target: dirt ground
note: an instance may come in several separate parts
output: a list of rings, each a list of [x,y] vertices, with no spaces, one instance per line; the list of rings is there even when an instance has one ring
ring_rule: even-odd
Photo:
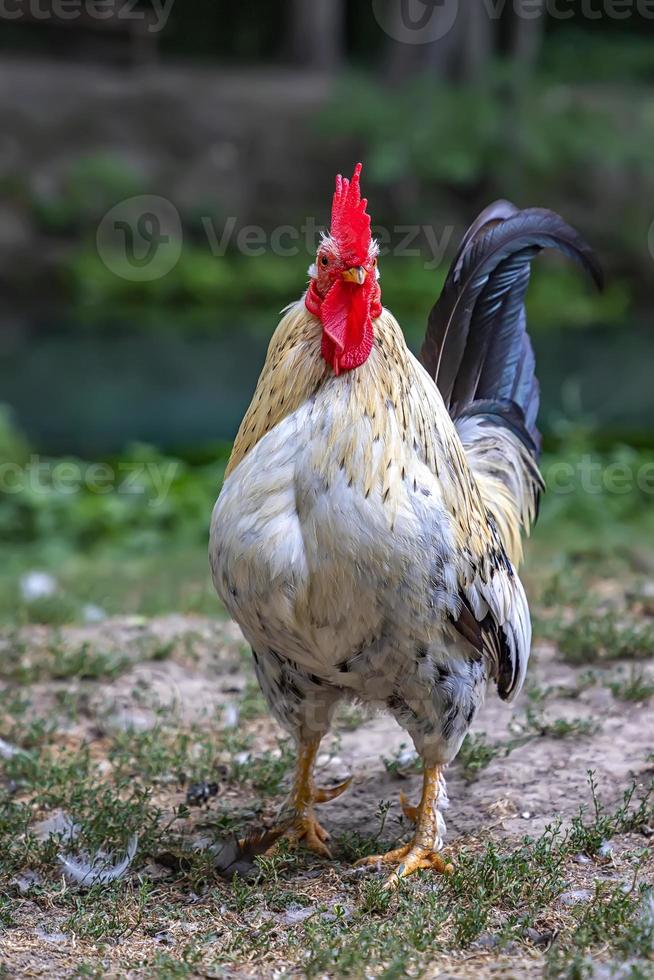
[[[161,820],[189,801],[190,780],[213,782],[203,806],[188,809],[178,823],[181,836],[196,842],[211,813],[236,814],[235,826],[269,823],[283,796],[284,774],[278,784],[266,777],[255,793],[248,782],[248,766],[263,753],[274,767],[281,733],[260,700],[238,627],[224,620],[170,615],[150,620],[114,619],[76,627],[27,626],[6,632],[0,640],[0,658],[13,666],[4,682],[5,728],[18,742],[37,718],[51,721],[47,747],[65,753],[88,745],[95,764],[90,780],[111,779],[118,745],[149,738],[158,731],[189,730],[191,771],[180,774],[174,754],[148,776],[135,761],[133,777],[151,792]],[[637,795],[651,782],[653,772],[654,726],[646,689],[641,700],[618,698],[606,678],[624,681],[626,667],[602,664],[592,675],[586,665],[564,663],[554,642],[540,640],[535,645],[527,686],[516,705],[507,707],[491,692],[473,728],[472,748],[448,772],[447,846],[453,857],[495,841],[511,850],[525,834],[536,837],[559,819],[566,825],[589,799],[589,769],[605,806],[618,806],[626,787],[635,782]],[[237,950],[213,970],[187,963],[174,972],[175,955],[184,943],[184,917],[176,913],[154,934],[139,921],[116,937],[88,927],[89,905],[85,897],[86,926],[76,930],[69,911],[54,893],[76,893],[54,861],[54,870],[39,870],[35,889],[21,879],[34,865],[15,874],[8,890],[13,910],[0,928],[0,956],[6,976],[164,976],[301,975],[303,969],[282,957],[279,963]],[[366,716],[351,708],[342,713],[319,758],[318,781],[327,785],[351,775],[354,783],[345,795],[321,808],[321,819],[336,843],[334,861],[327,864],[302,856],[286,884],[315,888],[324,882],[324,895],[338,896],[353,873],[339,841],[378,835],[385,800],[390,805],[384,823],[384,839],[405,838],[409,829],[399,807],[400,789],[417,802],[421,780],[403,732],[388,715]],[[536,976],[544,971],[543,944],[506,952],[477,944],[464,953],[440,956],[427,971],[427,976]],[[618,859],[623,851],[648,845],[647,836],[625,836],[608,843],[604,861],[588,860],[569,865],[566,882],[570,905],[589,900],[598,881],[630,881],[631,865]],[[65,788],[54,786],[48,801],[19,780],[10,782],[13,801],[25,805],[35,825],[64,810]],[[127,876],[155,881],[162,902],[176,906],[169,871],[151,847],[146,855],[137,854]],[[19,721],[11,720],[6,698],[18,681],[30,704]],[[641,881],[654,881],[651,856],[641,863]],[[7,739],[0,744],[6,764],[20,748]],[[212,894],[229,894],[230,883],[218,882]],[[240,775],[229,779],[223,774],[234,761]],[[289,928],[295,928],[291,906],[285,913]],[[474,746],[492,746],[488,759]],[[245,731],[249,735],[246,749],[237,740]],[[638,669],[648,671],[653,661],[644,659]],[[418,975],[372,972],[364,975]],[[250,797],[260,800],[250,813]]]

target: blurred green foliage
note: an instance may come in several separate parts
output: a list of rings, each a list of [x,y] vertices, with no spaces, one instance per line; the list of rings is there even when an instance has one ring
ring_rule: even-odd
[[[546,487],[539,523],[550,529],[555,530],[572,523],[584,531],[601,535],[622,525],[639,525],[644,533],[647,526],[654,533],[654,449],[640,448],[618,444],[602,450],[597,450],[588,434],[572,437],[556,451],[544,454],[541,465]]]
[[[98,544],[116,544],[129,551],[142,552],[155,549],[164,541],[169,544],[176,540],[192,544],[206,540],[211,509],[220,488],[229,451],[228,447],[216,446],[213,462],[194,466],[183,460],[163,455],[152,447],[139,444],[131,445],[122,457],[99,464],[73,458],[47,459],[30,453],[26,442],[12,427],[8,413],[4,409],[0,414],[0,533],[8,545],[39,543],[55,552],[88,548]]]
[[[448,86],[424,75],[397,87],[384,86],[368,74],[352,75],[342,80],[319,120],[324,133],[355,139],[365,151],[368,180],[400,196],[417,212],[406,217],[414,218],[425,214],[425,192],[437,188],[442,202],[443,195],[506,196],[522,204],[568,202],[583,202],[588,210],[603,206],[605,223],[610,217],[612,205],[621,198],[636,200],[643,183],[651,180],[651,147],[654,142],[654,118],[646,89],[629,94],[566,83],[542,71],[527,80],[508,65],[499,64],[484,86],[472,85]],[[610,231],[626,249],[644,251],[643,228],[633,219]],[[615,174],[614,200],[601,200],[607,174]]]
[[[54,233],[71,232],[96,224],[106,211],[122,199],[144,192],[143,181],[139,174],[115,153],[104,152],[86,155],[74,160],[57,188],[38,189],[32,194],[31,201],[34,217],[43,230]]]
[[[620,36],[613,33],[609,36],[589,32],[568,26],[565,31],[551,37],[543,47],[540,68],[543,75],[562,82],[605,83],[623,85],[648,83],[654,80],[654,61],[652,57],[652,38],[634,32]]]
[[[500,63],[484,86],[444,85],[429,77],[418,77],[392,88],[371,74],[344,74],[315,123],[316,139],[357,147],[366,162],[366,179],[376,200],[375,220],[389,228],[398,223],[432,226],[438,234],[452,221],[459,228],[493,197],[508,196],[522,205],[537,204],[555,207],[574,224],[583,211],[586,231],[609,270],[609,287],[603,297],[594,296],[575,272],[546,269],[537,271],[529,300],[534,329],[568,322],[580,327],[598,323],[622,324],[630,309],[649,294],[651,260],[646,243],[651,216],[641,206],[652,188],[651,148],[654,143],[654,121],[648,93],[642,85],[628,95],[615,86],[584,86],[582,64],[596,75],[605,60],[605,76],[612,78],[613,64],[603,39],[584,45],[577,58],[570,57],[575,45],[567,36],[546,46],[547,57],[536,75],[525,81]],[[300,294],[312,256],[302,247],[295,257],[275,255],[268,245],[264,255],[247,257],[233,248],[215,257],[194,212],[182,213],[184,240],[180,261],[167,275],[144,282],[131,282],[133,270],[125,265],[126,277],[119,274],[126,257],[116,254],[109,270],[98,255],[94,238],[97,221],[113,203],[141,191],[138,176],[119,158],[102,155],[80,159],[60,188],[32,201],[35,217],[45,231],[75,230],[81,245],[61,255],[60,278],[64,293],[92,324],[102,322],[92,313],[109,310],[139,326],[166,320],[170,308],[228,311],[282,307]],[[434,271],[434,258],[424,241],[415,242],[422,255],[390,254],[382,259],[384,301],[400,318],[410,311],[426,312],[437,294],[447,267],[447,255]],[[628,45],[617,45],[618,61],[633,61],[633,78],[646,80],[645,46],[633,38]],[[206,217],[220,230],[220,201]],[[449,256],[457,244],[456,235],[448,244]]]
[[[73,550],[105,544],[117,545],[129,551],[143,552],[176,542],[195,544],[206,541],[211,510],[221,486],[230,447],[215,446],[211,462],[192,463],[141,444],[131,445],[123,456],[100,464],[77,459],[47,459],[30,454],[25,439],[13,428],[6,411],[0,412],[0,533],[11,545],[38,544]],[[652,494],[654,490],[654,450],[619,446],[600,451],[595,448],[591,432],[580,430],[570,432],[565,443],[543,455],[542,470],[551,492],[545,494],[540,523],[551,526],[569,520],[590,531],[600,530],[610,523],[637,523],[652,516]]]
[[[107,318],[107,311],[141,329],[215,332],[229,325],[229,311],[254,314],[251,321],[269,334],[279,310],[300,296],[307,283],[306,269],[311,259],[305,254],[292,259],[268,253],[260,257],[227,256],[213,257],[207,248],[185,243],[178,265],[164,277],[145,282],[132,282],[107,268],[95,251],[84,250],[72,256],[64,274],[75,299],[79,321],[89,329],[114,329],[114,321]],[[601,295],[591,289],[580,271],[557,262],[535,263],[528,303],[531,329],[559,328],[563,325],[583,328],[599,324],[620,325],[629,314],[631,303],[629,284],[624,280],[613,280]],[[411,344],[419,344],[423,338],[406,327],[405,318],[417,318],[422,325],[440,291],[448,268],[444,263],[434,270],[427,258],[389,255],[380,260],[383,303],[396,314]],[[270,317],[260,315],[264,308],[270,311]],[[114,269],[122,259],[117,254]]]

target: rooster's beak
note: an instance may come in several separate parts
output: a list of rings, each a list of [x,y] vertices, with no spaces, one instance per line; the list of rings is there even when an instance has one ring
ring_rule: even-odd
[[[362,266],[354,267],[345,270],[342,274],[343,280],[361,285],[365,282],[367,275],[366,269]]]

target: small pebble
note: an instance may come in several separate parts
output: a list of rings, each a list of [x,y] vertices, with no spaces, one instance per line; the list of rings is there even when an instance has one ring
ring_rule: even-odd
[[[82,617],[85,624],[93,624],[101,622],[107,618],[107,614],[105,610],[99,606],[94,604],[85,604],[82,610]]]
[[[529,811],[525,811],[521,813],[522,820],[523,819],[530,819],[531,817],[531,812]]]
[[[35,932],[38,938],[52,944],[60,944],[68,941],[69,937],[64,933],[57,931],[49,932],[38,926]]]
[[[235,702],[229,702],[224,706],[222,718],[222,725],[223,729],[232,729],[237,727],[239,720],[240,714],[238,706]]]
[[[524,938],[536,946],[545,947],[550,943],[554,935],[553,930],[544,930],[540,931],[529,927],[524,930]]]
[[[52,575],[46,572],[38,570],[34,570],[24,574],[20,579],[19,585],[22,598],[26,602],[31,602],[42,598],[46,598],[54,595],[57,590],[57,581]]]
[[[282,918],[282,923],[289,926],[301,923],[311,916],[315,914],[316,910],[314,907],[308,907],[290,906],[285,912]]]
[[[398,765],[403,768],[414,765],[418,759],[418,756],[415,750],[407,747],[397,755],[397,761]]]
[[[567,907],[575,905],[580,903],[589,901],[593,897],[593,893],[586,889],[580,889],[563,892],[558,898],[558,902]]]

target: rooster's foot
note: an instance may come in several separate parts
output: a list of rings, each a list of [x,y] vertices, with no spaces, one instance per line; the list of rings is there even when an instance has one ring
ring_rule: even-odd
[[[331,836],[320,824],[312,810],[307,810],[304,814],[298,815],[292,824],[282,836],[293,845],[301,845],[311,852],[328,859],[332,858],[327,842]],[[278,845],[273,845],[273,850]]]
[[[399,880],[423,869],[449,874],[455,869],[440,853],[445,827],[438,809],[439,800],[441,793],[442,768],[438,766],[425,766],[423,773],[423,789],[420,803],[416,808],[410,804],[403,793],[400,797],[401,806],[405,816],[416,825],[415,838],[408,844],[384,854],[365,858],[356,863],[369,866],[391,865],[395,867],[385,886],[389,890],[396,888]]]
[[[329,835],[316,818],[314,809],[315,805],[325,803],[335,799],[345,792],[352,782],[351,778],[333,787],[327,788],[315,787],[312,776],[313,763],[319,742],[314,742],[301,745],[295,782],[290,795],[279,816],[279,824],[285,828],[283,838],[295,845],[301,844],[312,852],[329,859],[331,854],[326,842],[329,840]]]
[[[442,854],[430,848],[412,842],[404,846],[390,851],[384,854],[367,857],[356,862],[358,866],[396,865],[385,885],[387,889],[392,890],[397,887],[400,879],[408,876],[419,870],[430,870],[445,874],[451,874],[454,869],[452,864],[443,858]]]

